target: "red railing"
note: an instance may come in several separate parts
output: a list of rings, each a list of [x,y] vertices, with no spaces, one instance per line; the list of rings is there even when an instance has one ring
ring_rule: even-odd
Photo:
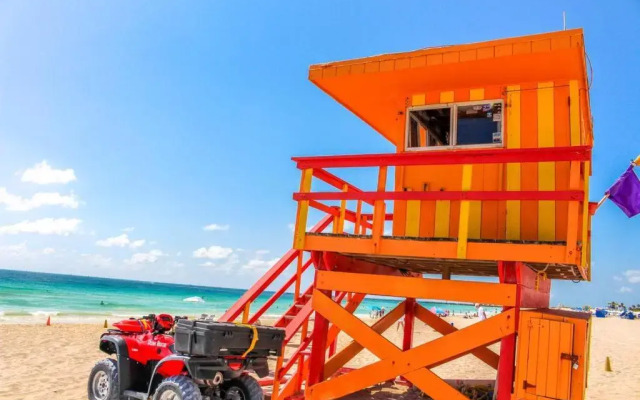
[[[352,233],[344,231],[344,220],[355,221],[354,234],[363,236],[369,228],[375,245],[384,232],[384,222],[394,218],[386,211],[386,201],[424,201],[457,200],[467,204],[467,215],[469,201],[566,201],[571,203],[568,220],[566,257],[559,262],[574,264],[579,263],[576,257],[583,243],[587,243],[586,229],[582,229],[582,236],[578,238],[579,227],[578,216],[588,204],[586,196],[586,181],[590,173],[591,147],[585,146],[515,149],[493,149],[445,150],[383,154],[347,155],[308,157],[294,157],[297,167],[302,170],[302,178],[299,192],[293,194],[293,199],[298,202],[298,211],[294,236],[294,248],[305,249],[306,233],[306,218],[309,208],[322,210],[334,216],[333,233]],[[478,164],[539,163],[545,162],[569,162],[568,179],[569,185],[567,190],[503,190],[483,191],[471,190],[473,166]],[[387,167],[412,166],[429,166],[434,165],[459,165],[463,166],[460,190],[448,191],[386,191]],[[325,168],[349,168],[378,167],[377,189],[373,191],[363,191],[328,172]],[[460,218],[459,236],[453,239],[458,240],[458,258],[466,258],[468,215]],[[311,180],[313,176],[340,190],[338,191],[311,192]],[[373,213],[362,213],[363,203],[373,205]],[[346,209],[347,201],[356,201],[356,211]],[[340,201],[340,207],[326,205],[323,201]],[[583,227],[587,221],[581,221]]]

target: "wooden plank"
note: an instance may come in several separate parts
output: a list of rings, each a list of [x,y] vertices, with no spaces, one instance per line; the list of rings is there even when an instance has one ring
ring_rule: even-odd
[[[306,227],[308,215],[309,204],[309,200],[301,200],[298,204],[298,208],[297,212],[293,247],[299,250],[304,248],[304,244],[306,231]],[[311,188],[311,183],[313,175],[313,169],[310,168],[303,170],[301,179],[300,188],[300,193],[308,193]]]
[[[322,311],[336,324],[341,324],[344,331],[380,357],[380,361],[320,383],[309,388],[310,399],[335,399],[380,382],[403,376],[413,382],[417,381],[422,385],[425,381],[431,385],[424,391],[435,400],[453,400],[466,398],[431,372],[423,368],[450,358],[468,353],[475,348],[487,345],[515,332],[515,312],[508,311],[407,351],[402,352],[385,338],[371,331],[371,328],[358,319],[350,315],[348,319],[340,321],[340,316],[332,312],[335,308],[326,308]],[[381,347],[397,348],[394,355],[382,355]],[[415,379],[415,374],[427,372],[420,380]],[[316,301],[316,295],[314,292],[314,306],[321,303]]]
[[[465,200],[460,202],[460,209],[457,252],[457,257],[462,259],[466,258],[470,216],[470,202]],[[461,189],[463,191],[469,191],[471,188],[473,168],[473,165],[469,164],[463,166]]]
[[[554,118],[554,82],[538,83],[538,147],[554,147],[555,143]],[[555,240],[555,201],[540,201],[538,215],[538,240],[543,241],[551,241]],[[542,162],[538,164],[538,190],[555,190],[555,162]]]
[[[589,250],[590,245],[588,232],[589,230],[589,223],[590,217],[588,207],[589,209],[589,191],[590,171],[591,165],[589,161],[584,163],[584,191],[585,195],[583,203],[582,218],[583,216],[582,225],[582,243],[581,266],[588,270],[590,269]],[[587,276],[591,277],[590,271],[589,271]]]
[[[451,200],[437,200],[435,208],[435,224],[434,237],[447,238],[449,237]]]
[[[549,331],[549,321],[544,319],[540,321],[540,326],[538,348],[538,358],[537,366],[538,376],[536,388],[536,395],[541,396],[546,396],[547,386],[547,373],[549,358],[549,342],[550,338]]]
[[[435,203],[435,223],[434,236],[437,237],[445,238],[450,236],[450,227],[451,205],[451,200],[437,200]],[[446,91],[440,93],[440,103],[450,103],[454,101],[454,91]]]
[[[544,394],[546,397],[557,398],[558,374],[559,363],[558,356],[560,353],[559,349],[560,343],[560,322],[556,321],[549,321],[549,356],[546,371],[546,379],[547,381],[546,390]]]
[[[526,387],[525,392],[532,394],[536,393],[536,386],[538,381],[537,377],[537,373],[539,349],[538,345],[539,341],[540,325],[540,319],[536,318],[531,318],[531,329],[528,343],[529,353],[528,361],[526,367],[527,371],[526,376],[527,389]]]
[[[566,246],[558,244],[533,244],[471,242],[467,243],[467,259],[492,261],[496,260],[511,261],[519,261],[537,263],[564,263],[566,258]],[[455,259],[457,254],[457,243],[453,241],[400,240],[384,238],[380,240],[377,254],[381,255],[429,258]],[[305,244],[305,250],[314,251],[328,251],[355,254],[375,254],[376,250],[370,238],[350,237],[335,237],[308,235]]]
[[[411,298],[474,302],[507,306],[516,306],[516,285],[484,282],[462,281],[454,281],[416,277],[388,276],[369,274],[326,271],[319,271],[317,273],[316,289],[320,289],[400,297]]]
[[[579,88],[578,81],[572,79],[569,83],[570,109],[570,142],[572,146],[578,146],[581,144],[580,137],[580,109]]]
[[[521,110],[520,117],[521,121],[520,130],[521,128],[520,142],[522,150],[540,150],[538,144],[538,107],[537,84],[528,84],[521,86],[520,98],[521,102]],[[521,217],[520,232],[520,240],[538,240],[538,201],[523,201],[521,203],[520,213]],[[538,164],[523,162],[521,165],[521,190],[538,190]],[[507,152],[513,149],[506,149]]]
[[[419,235],[421,211],[421,200],[408,200],[406,203],[406,215],[405,236],[414,237],[420,236]]]
[[[563,359],[559,358],[562,353],[568,354],[572,354],[573,344],[573,327],[571,323],[562,322],[560,325],[560,333],[559,348],[560,354],[558,354],[558,358],[560,359],[558,373],[558,377],[557,398],[560,400],[568,400],[569,398],[571,386],[571,378],[572,364],[570,360]]]

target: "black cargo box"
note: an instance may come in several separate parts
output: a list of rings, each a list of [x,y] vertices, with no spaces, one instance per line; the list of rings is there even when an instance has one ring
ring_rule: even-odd
[[[217,322],[205,320],[193,320],[179,319],[176,325],[175,332],[175,352],[193,356],[204,356],[213,357],[244,354],[251,344],[253,336],[253,329],[247,326],[238,325],[233,323]],[[258,337],[257,343],[247,357],[265,357],[269,355],[280,356],[285,333],[284,329],[264,326],[256,326]]]

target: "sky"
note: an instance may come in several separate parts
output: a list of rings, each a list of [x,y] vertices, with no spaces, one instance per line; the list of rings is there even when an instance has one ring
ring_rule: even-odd
[[[594,165],[590,199],[595,202],[640,151],[640,133],[631,115],[640,104],[638,70],[640,63],[640,3],[634,0],[609,3],[559,1],[517,2],[353,1],[257,2],[241,1],[157,1],[152,3],[123,1],[0,1],[0,268],[207,285],[246,288],[291,246],[296,206],[290,196],[298,187],[300,174],[291,160],[291,156],[392,152],[391,143],[306,80],[310,64],[448,44],[467,43],[562,29],[562,10],[567,12],[567,28],[584,27],[587,51],[593,67],[591,102],[595,133]],[[640,304],[639,218],[629,219],[611,203],[605,203],[593,220],[593,283],[553,282],[552,304],[603,304],[611,300]]]

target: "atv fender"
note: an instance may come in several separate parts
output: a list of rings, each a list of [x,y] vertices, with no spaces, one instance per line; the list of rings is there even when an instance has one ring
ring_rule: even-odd
[[[120,393],[121,395],[125,392],[123,391],[132,389],[132,383],[136,380],[133,374],[137,369],[134,364],[135,362],[130,359],[127,346],[125,341],[122,337],[115,335],[102,335],[99,346],[100,350],[108,354],[116,354],[118,372]]]
[[[154,379],[158,376],[157,372],[160,366],[162,366],[165,362],[174,361],[181,361],[184,365],[190,377],[193,377],[193,375],[188,362],[190,357],[186,356],[176,355],[172,355],[164,358],[157,363],[154,368],[149,381],[149,386],[147,390],[147,398],[151,396],[151,392],[154,385],[153,386]]]

